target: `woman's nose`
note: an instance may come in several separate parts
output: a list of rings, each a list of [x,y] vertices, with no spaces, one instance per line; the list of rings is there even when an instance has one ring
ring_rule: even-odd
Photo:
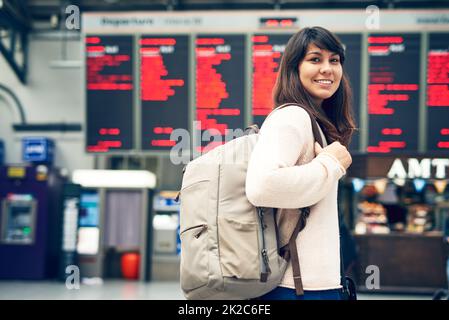
[[[331,73],[332,69],[329,63],[324,62],[320,69],[320,73],[324,74],[328,74]]]

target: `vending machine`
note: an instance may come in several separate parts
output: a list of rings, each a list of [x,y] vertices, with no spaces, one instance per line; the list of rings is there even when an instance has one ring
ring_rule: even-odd
[[[0,167],[0,279],[26,279],[35,280],[47,278],[53,278],[57,276],[61,244],[61,216],[62,211],[61,198],[62,188],[65,178],[60,175],[59,170],[40,165],[38,166],[6,166]]]

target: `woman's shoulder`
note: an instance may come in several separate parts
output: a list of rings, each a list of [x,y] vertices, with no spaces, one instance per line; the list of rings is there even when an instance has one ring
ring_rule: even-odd
[[[310,117],[307,111],[302,107],[298,105],[292,104],[287,106],[274,109],[271,113],[266,119],[263,126],[273,126],[273,125],[277,126],[281,125],[298,127],[299,128],[303,128],[308,122],[310,126]]]

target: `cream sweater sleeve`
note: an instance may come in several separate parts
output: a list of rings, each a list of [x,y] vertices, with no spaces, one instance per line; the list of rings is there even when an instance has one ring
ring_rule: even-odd
[[[314,142],[310,117],[306,111],[296,106],[288,106],[272,113],[266,120],[260,131],[260,135],[249,161],[246,182],[246,193],[249,200],[253,205],[262,207],[289,208],[299,208],[313,205],[325,197],[338,180],[344,175],[345,171],[336,158],[323,152],[308,163],[297,165],[298,161],[308,152],[313,152]]]

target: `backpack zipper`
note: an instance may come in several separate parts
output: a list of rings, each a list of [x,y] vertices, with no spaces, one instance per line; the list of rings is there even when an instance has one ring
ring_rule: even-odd
[[[258,207],[257,209],[259,221],[259,224],[261,232],[261,242],[262,247],[261,252],[262,261],[261,268],[262,266],[261,278],[261,282],[266,282],[268,278],[268,276],[271,272],[271,269],[269,265],[269,260],[266,248],[265,237],[265,232],[266,226],[264,223],[264,214],[263,209]]]
[[[190,230],[198,228],[202,227],[201,228],[198,232],[194,234],[194,237],[198,239],[205,230],[207,230],[208,226],[205,224],[200,224],[202,225],[198,225],[190,227],[181,232],[181,234],[182,234]]]
[[[207,225],[204,224],[204,226],[203,224],[201,230],[195,234],[194,235],[194,236],[197,240],[206,229],[207,231]]]

